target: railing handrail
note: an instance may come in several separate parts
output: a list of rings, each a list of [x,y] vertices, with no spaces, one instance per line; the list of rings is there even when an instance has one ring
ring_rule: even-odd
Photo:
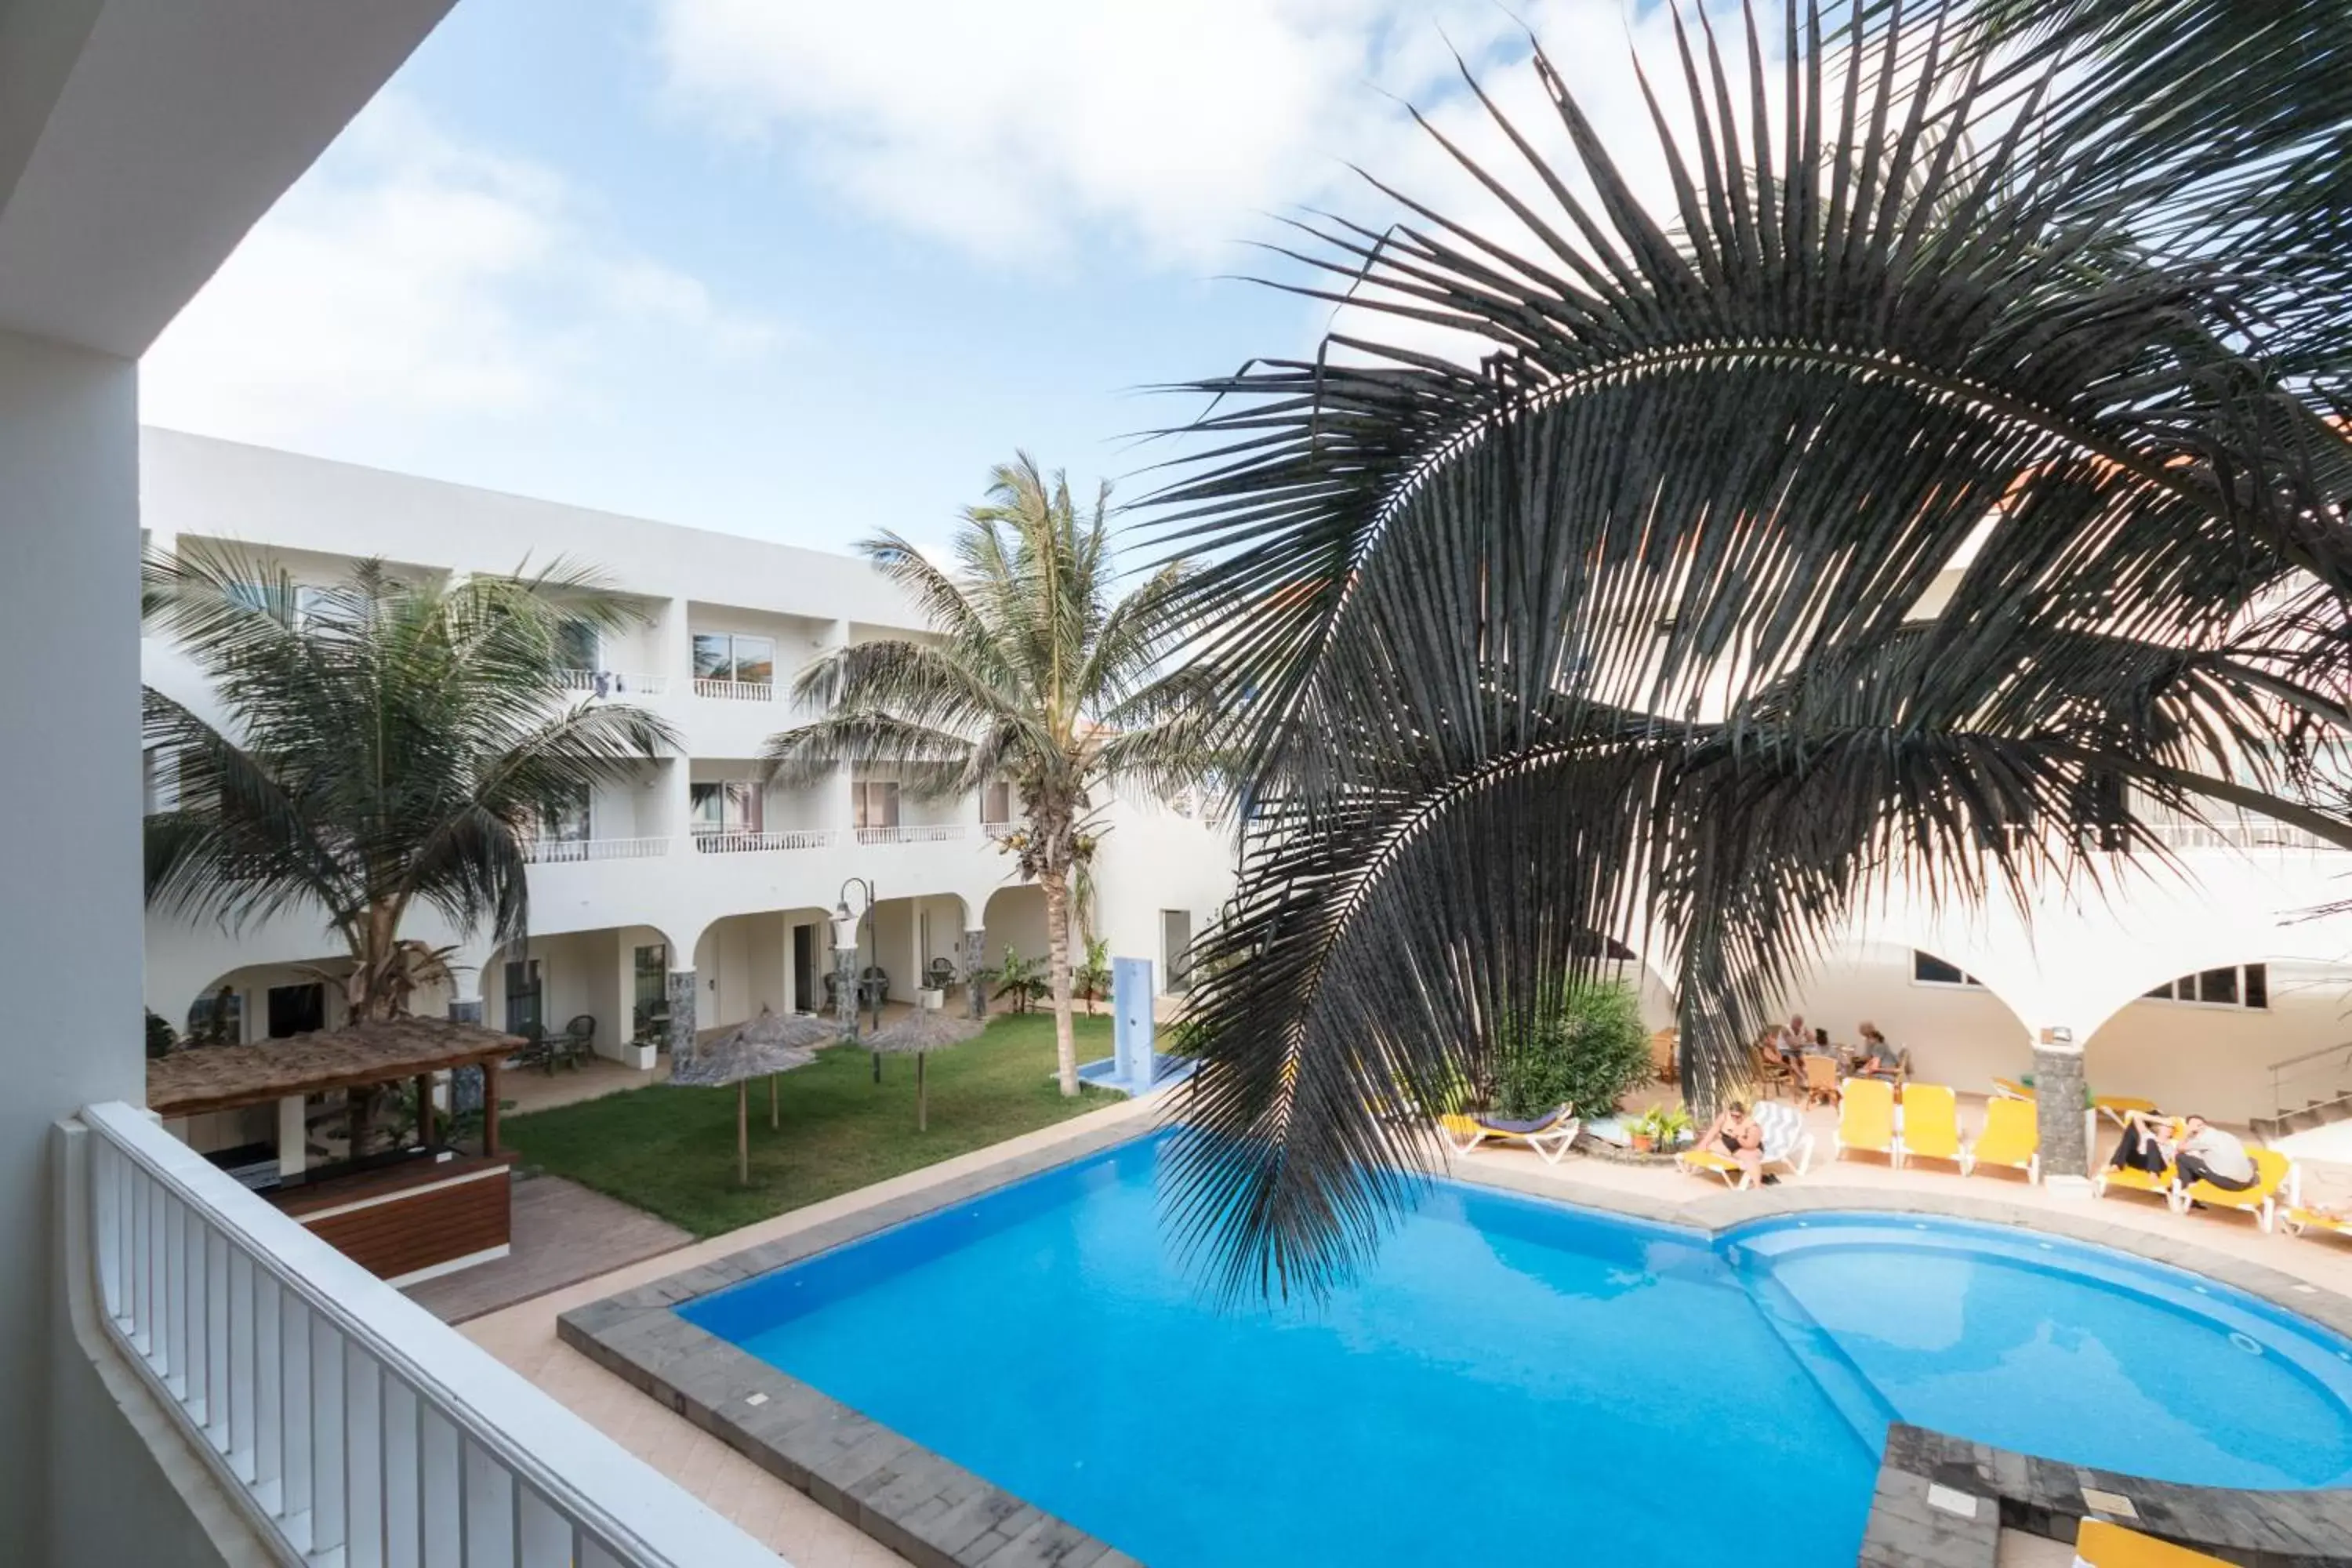
[[[625,1563],[649,1568],[715,1564],[773,1568],[779,1559],[527,1381],[167,1133],[147,1113],[119,1101],[84,1107],[79,1120],[98,1139],[173,1194],[278,1286],[410,1387],[466,1437]],[[117,1321],[104,1237],[93,1236],[92,1256],[106,1328],[129,1360],[166,1401],[181,1402]],[[89,1184],[95,1207],[101,1183]]]
[[[965,826],[961,823],[948,824],[924,824],[861,827],[853,829],[858,843],[866,845],[940,842],[960,839],[965,837]]]
[[[530,864],[563,864],[602,860],[657,858],[667,854],[671,841],[668,836],[639,836],[624,837],[592,837],[584,839],[535,839],[523,846],[523,859]]]
[[[561,680],[565,689],[572,690],[597,691],[601,681],[607,689],[601,694],[658,696],[666,694],[668,683],[667,676],[647,672],[571,668],[561,671]]]
[[[730,679],[694,677],[693,687],[697,696],[724,700],[772,701],[776,699],[774,682],[743,682]]]
[[[2269,1064],[2266,1070],[2274,1075],[2286,1068],[2342,1053],[2352,1052],[2352,1041],[2347,1041],[2303,1053]]]
[[[829,847],[835,841],[835,830],[829,828],[761,831],[696,831],[689,836],[698,853],[723,853]]]

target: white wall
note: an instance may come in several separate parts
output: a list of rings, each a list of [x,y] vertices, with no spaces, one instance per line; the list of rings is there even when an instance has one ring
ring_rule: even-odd
[[[0,1512],[16,1549],[39,1561],[42,1522],[61,1495],[88,1500],[93,1478],[66,1473],[78,1456],[51,1443],[51,1413],[94,1396],[95,1383],[78,1352],[55,1353],[62,1286],[40,1260],[53,1257],[49,1124],[90,1101],[144,1099],[143,1022],[139,995],[141,931],[137,450],[133,367],[125,360],[61,348],[0,331],[0,859],[12,896],[0,900],[0,992],[11,999],[5,1053],[7,1092],[0,1097],[0,1255],[12,1260],[0,1278]]]

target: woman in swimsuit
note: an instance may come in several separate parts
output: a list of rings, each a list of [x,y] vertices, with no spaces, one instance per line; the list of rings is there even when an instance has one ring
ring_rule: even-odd
[[[1747,1182],[1753,1183],[1761,1178],[1761,1145],[1763,1135],[1761,1125],[1749,1116],[1744,1102],[1734,1100],[1714,1119],[1696,1143],[1697,1148],[1727,1156],[1738,1163]]]

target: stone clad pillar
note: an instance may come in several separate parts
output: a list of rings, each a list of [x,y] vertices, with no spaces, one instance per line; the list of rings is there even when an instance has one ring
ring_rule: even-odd
[[[965,930],[962,934],[962,967],[968,984],[970,1018],[984,1019],[986,1013],[986,982],[983,977],[985,936],[984,929]]]
[[[842,1037],[854,1043],[859,1037],[857,980],[857,965],[858,947],[834,947],[836,1002],[842,1025]]]
[[[2087,1184],[2092,1146],[2091,1114],[2087,1105],[2083,1050],[2070,1028],[2052,1027],[2041,1029],[2034,1050],[2034,1084],[2042,1173],[2044,1184],[2063,1189]]]
[[[478,1026],[486,1023],[486,1006],[481,993],[482,970],[479,964],[452,966],[453,989],[446,1014],[452,1022]],[[485,1104],[485,1075],[479,1068],[463,1067],[452,1070],[450,1077],[450,1109],[453,1113],[482,1110]]]
[[[697,1012],[698,973],[693,968],[673,969],[667,975],[667,993],[669,1014],[667,1039],[674,1065],[691,1057],[695,1046]]]

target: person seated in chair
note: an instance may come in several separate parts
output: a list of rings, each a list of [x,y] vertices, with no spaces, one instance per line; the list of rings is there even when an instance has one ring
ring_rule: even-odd
[[[2235,1192],[2252,1188],[2259,1179],[2256,1166],[2239,1137],[2210,1123],[2200,1115],[2184,1117],[2182,1135],[2173,1152],[2173,1166],[2183,1185],[2201,1181],[2220,1189]]]
[[[1693,1146],[1697,1150],[1729,1157],[1740,1167],[1745,1181],[1769,1183],[1773,1178],[1761,1176],[1763,1128],[1750,1114],[1743,1101],[1733,1100],[1713,1120]]]
[[[1852,1070],[1853,1076],[1895,1078],[1896,1070],[1897,1053],[1874,1022],[1864,1020],[1857,1026],[1858,1041],[1853,1049],[1854,1061]]]

